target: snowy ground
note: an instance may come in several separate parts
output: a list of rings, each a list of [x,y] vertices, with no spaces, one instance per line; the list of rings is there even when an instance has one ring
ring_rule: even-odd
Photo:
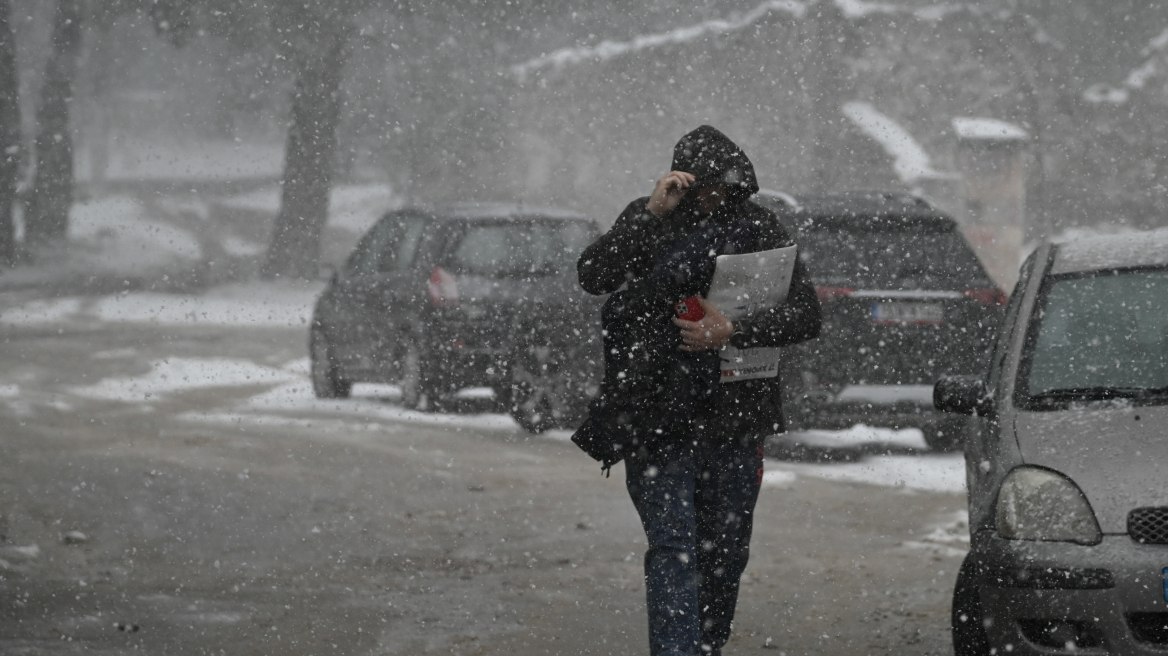
[[[642,535],[617,471],[610,480],[559,431],[531,437],[495,409],[485,389],[464,389],[458,411],[442,414],[407,411],[393,385],[356,385],[351,400],[320,400],[311,395],[305,351],[307,324],[320,283],[232,282],[179,288],[141,284],[84,290],[60,283],[59,269],[43,264],[0,274],[0,361],[0,536],[0,609],[0,653],[40,653],[52,645],[91,645],[94,653],[379,653],[546,654],[551,643],[563,654],[633,653],[643,643]],[[817,431],[775,438],[838,451],[913,453],[820,464],[767,460],[751,558],[731,652],[940,654],[947,650],[948,587],[967,542],[960,456],[927,453],[919,432],[856,427],[846,431]],[[260,233],[214,217],[225,207],[237,218],[272,212],[274,193],[262,190],[218,200],[114,198],[84,204],[60,260],[77,276],[134,274],[151,281],[227,257],[250,258],[262,251]],[[384,189],[351,190],[347,219],[335,207],[330,221],[340,233],[354,235],[382,211]],[[145,251],[156,269],[123,267]]]
[[[37,249],[27,264],[0,272],[0,288],[25,288],[70,282],[75,289],[102,280],[166,289],[181,284],[189,288],[237,278],[251,270],[263,253],[280,200],[280,186],[270,182],[243,193],[216,195],[185,190],[162,195],[148,188],[87,199],[72,206],[67,242]],[[345,256],[358,239],[383,213],[399,203],[386,183],[340,184],[332,190],[322,246],[325,261],[335,263]]]
[[[301,359],[275,366],[222,358],[172,358],[150,362],[151,371],[137,376],[107,378],[92,384],[71,389],[78,396],[146,404],[172,394],[200,388],[271,386],[244,398],[237,405],[214,412],[190,415],[190,421],[223,422],[271,422],[304,412],[323,413],[358,423],[401,422],[511,431],[519,429],[508,415],[492,413],[466,414],[436,414],[407,410],[393,403],[399,393],[392,386],[358,385],[351,400],[322,400],[314,398],[308,378],[308,359]],[[31,301],[0,312],[0,326],[14,327],[116,324],[152,326],[214,326],[247,329],[306,326],[320,284],[253,283],[219,286],[196,295],[139,292],[97,297],[81,297]],[[869,456],[859,462],[810,464],[770,461],[764,482],[769,485],[787,486],[802,476],[939,492],[961,492],[964,488],[964,469],[960,454]],[[896,430],[857,426],[849,430],[791,433],[774,439],[830,449],[845,449],[876,445],[928,451],[919,429]],[[17,388],[9,386],[0,403],[20,404]],[[550,439],[567,439],[569,431],[554,431],[544,436]],[[474,397],[476,390],[468,390],[464,395]]]

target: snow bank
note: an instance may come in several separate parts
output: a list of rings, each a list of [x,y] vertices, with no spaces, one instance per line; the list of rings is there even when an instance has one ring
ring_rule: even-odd
[[[102,175],[107,180],[159,180],[214,181],[263,178],[278,179],[282,173],[284,162],[284,146],[280,144],[257,144],[223,140],[215,141],[195,141],[183,143],[160,143],[152,141],[128,140],[109,152],[108,161]],[[88,151],[81,150],[78,168],[79,180],[88,181],[92,178]]]
[[[916,428],[898,429],[871,427],[861,424],[845,430],[820,430],[794,431],[770,438],[774,441],[831,449],[851,449],[873,445],[882,445],[926,451],[928,447],[924,439],[922,431]]]
[[[80,299],[56,299],[52,300],[36,300],[17,307],[8,309],[0,313],[0,324],[15,325],[34,325],[59,324],[80,314],[82,306]]]
[[[932,406],[933,402],[933,385],[848,385],[843,387],[835,397],[835,401],[841,403],[870,403],[880,405],[889,405],[901,402],[909,402]]]
[[[998,119],[970,117],[957,117],[952,119],[952,124],[956,135],[959,139],[972,140],[1029,140],[1029,133],[1022,128],[1013,124]]]
[[[964,458],[962,454],[943,454],[941,455],[889,456],[870,457],[854,463],[806,464],[768,460],[765,467],[773,472],[784,472],[798,476],[819,478],[832,481],[847,482],[943,493],[963,493],[965,489],[965,473]],[[764,473],[764,484],[768,480]],[[783,474],[774,474],[779,478]]]
[[[395,209],[401,205],[401,200],[395,197],[390,186],[383,183],[369,184],[345,184],[332,186],[330,194],[327,225],[361,234],[388,210]],[[274,215],[280,210],[281,190],[278,185],[267,187],[215,201],[219,206],[266,213]]]
[[[129,196],[111,196],[105,198],[73,204],[69,216],[68,237],[70,241],[86,243],[94,247],[97,252],[91,255],[104,268],[131,269],[150,269],[171,263],[175,259],[197,261],[202,258],[202,250],[198,241],[189,233],[176,227],[147,219],[141,203]]]
[[[398,208],[402,200],[394,196],[392,189],[388,184],[366,184],[364,185],[338,185],[333,188],[330,196],[328,225],[359,234],[366,232],[386,211]]]
[[[310,319],[315,299],[320,293],[322,283],[285,283],[256,281],[213,288],[201,295],[185,295],[142,292],[109,296],[87,301],[71,298],[29,302],[0,313],[0,325],[30,326],[35,325],[53,325],[68,321],[91,321],[152,325],[192,325],[261,328],[305,327]]]
[[[345,426],[368,427],[372,421],[450,427],[458,429],[520,432],[512,418],[502,414],[444,414],[420,412],[384,403],[383,398],[399,392],[394,386],[359,385],[353,399],[316,399],[307,378],[309,361],[303,358],[278,367],[262,365],[248,360],[225,358],[173,358],[151,361],[150,370],[140,375],[106,378],[92,385],[72,387],[68,392],[84,398],[140,404],[162,399],[168,395],[206,388],[266,385],[271,388],[224,408],[181,415],[184,420],[217,423],[242,423],[269,425],[312,424],[311,418],[293,416],[304,412],[341,421]],[[961,454],[872,457],[857,463],[829,464],[804,464],[768,460],[763,481],[768,488],[794,485],[800,477],[936,492],[959,493],[964,490],[964,463]],[[837,431],[836,447],[842,439],[859,441],[865,432],[885,442],[901,440],[908,446],[923,447],[919,432],[858,428],[851,431]],[[0,397],[15,398],[21,393],[17,386],[0,387]],[[564,440],[572,434],[565,430],[548,433],[547,439]],[[484,396],[478,389],[471,396]]]
[[[0,270],[0,285],[29,285],[81,276],[119,276],[134,277],[154,275],[174,267],[188,268],[202,261],[204,254],[199,240],[190,232],[170,224],[148,218],[146,208],[135,198],[123,194],[77,203],[70,210],[67,241],[38,248],[36,255],[37,264]]]
[[[280,386],[251,398],[235,409],[239,412],[274,411],[288,411],[321,413],[416,424],[494,430],[517,431],[519,427],[510,416],[492,413],[470,414],[450,414],[422,412],[385,404],[379,395],[330,400],[316,398],[307,379]],[[353,392],[362,392],[360,387]],[[365,392],[374,391],[367,388]],[[383,389],[374,392],[387,391]]]
[[[129,402],[148,401],[164,394],[202,388],[215,387],[282,383],[299,378],[297,374],[285,370],[262,366],[249,361],[220,358],[172,358],[151,362],[151,371],[141,376],[104,379],[90,386],[75,387],[70,390],[73,394],[88,398]]]
[[[902,181],[909,183],[924,179],[953,179],[956,175],[938,171],[932,168],[930,157],[919,143],[901,126],[892,119],[878,111],[874,106],[866,102],[854,101],[843,104],[842,110],[846,117],[850,120],[863,132],[882,146],[886,153],[894,159],[893,168]]]
[[[960,510],[955,512],[934,527],[918,540],[904,542],[901,546],[910,549],[917,549],[927,551],[939,556],[948,557],[962,557],[969,551],[970,545],[969,522],[968,511]]]

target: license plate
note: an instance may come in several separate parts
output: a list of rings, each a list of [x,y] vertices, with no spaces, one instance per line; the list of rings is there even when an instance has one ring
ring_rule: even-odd
[[[871,321],[881,323],[941,324],[944,319],[944,304],[936,303],[902,302],[881,302],[872,304],[871,309]]]

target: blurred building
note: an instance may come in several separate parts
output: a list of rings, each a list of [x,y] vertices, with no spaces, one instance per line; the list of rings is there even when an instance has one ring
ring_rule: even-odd
[[[1026,225],[1026,194],[1028,133],[1020,127],[997,119],[961,117],[952,120],[956,143],[956,164],[962,176],[961,186],[963,202],[959,207],[959,219],[968,238],[996,282],[1008,291],[1016,282]]]

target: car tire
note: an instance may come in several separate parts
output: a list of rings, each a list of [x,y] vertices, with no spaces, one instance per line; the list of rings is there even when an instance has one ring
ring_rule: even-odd
[[[315,397],[332,399],[337,398],[348,398],[351,392],[352,381],[345,380],[341,375],[334,356],[332,346],[325,331],[320,328],[315,328],[311,331],[309,348],[310,352],[311,380]]]
[[[955,656],[988,656],[990,652],[980,597],[980,591],[977,585],[977,564],[967,555],[959,570],[953,596],[951,622],[951,632]]]
[[[947,417],[928,424],[923,429],[924,439],[927,445],[931,450],[939,452],[949,452],[958,451],[963,448],[965,417]]]
[[[432,409],[437,400],[436,390],[432,382],[425,350],[419,339],[412,339],[406,346],[402,356],[400,385],[403,405],[411,409],[424,410]]]

